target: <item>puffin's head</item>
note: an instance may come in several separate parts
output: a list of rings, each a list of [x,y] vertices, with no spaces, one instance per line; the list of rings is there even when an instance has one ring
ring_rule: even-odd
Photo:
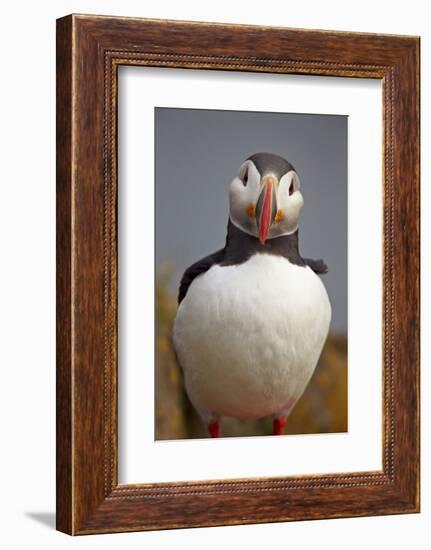
[[[282,157],[268,153],[256,153],[247,159],[241,166],[237,175],[230,184],[230,221],[241,230],[260,239],[261,244],[265,244],[266,240],[293,233],[297,230],[298,226],[299,215],[304,202],[300,189],[300,181],[293,166]]]

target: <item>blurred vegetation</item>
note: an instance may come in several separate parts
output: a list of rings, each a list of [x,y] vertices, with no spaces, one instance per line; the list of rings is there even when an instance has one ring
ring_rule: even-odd
[[[158,274],[156,285],[156,417],[155,435],[157,440],[196,438],[208,437],[206,428],[194,410],[185,393],[183,386],[182,370],[177,363],[172,344],[172,326],[176,311],[176,298],[169,290],[170,271],[166,268]],[[334,433],[347,431],[347,337],[343,335],[330,334],[315,372],[305,392],[289,417],[285,434]],[[221,426],[223,436],[239,436],[268,435],[272,434],[272,422],[270,418],[259,420],[246,421],[224,417]]]

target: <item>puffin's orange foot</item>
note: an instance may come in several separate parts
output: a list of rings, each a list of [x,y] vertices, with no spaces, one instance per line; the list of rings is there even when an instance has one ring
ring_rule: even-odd
[[[212,421],[208,423],[208,431],[210,435],[212,438],[216,438],[220,437],[220,426],[218,421]]]
[[[283,435],[284,433],[285,427],[287,423],[287,418],[283,416],[275,418],[274,417],[273,424],[273,435]]]

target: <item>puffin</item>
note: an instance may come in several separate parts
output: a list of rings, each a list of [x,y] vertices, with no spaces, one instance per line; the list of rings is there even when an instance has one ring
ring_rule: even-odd
[[[261,152],[252,155],[243,162],[229,187],[229,214],[226,239],[224,247],[194,263],[184,272],[179,286],[177,310],[173,326],[173,343],[178,362],[182,369],[185,389],[192,404],[207,427],[210,437],[220,437],[221,418],[254,419],[272,417],[274,435],[284,435],[287,418],[307,387],[317,364],[328,334],[331,318],[330,300],[320,275],[327,273],[325,261],[303,258],[299,251],[299,216],[304,203],[299,176],[291,163],[279,155]]]

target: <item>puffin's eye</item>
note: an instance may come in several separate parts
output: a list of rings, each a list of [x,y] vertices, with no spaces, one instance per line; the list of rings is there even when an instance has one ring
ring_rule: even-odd
[[[292,179],[292,181],[289,188],[289,196],[293,194],[295,190],[294,182]]]
[[[243,185],[246,186],[248,182],[248,168],[246,168],[246,169],[242,178],[241,177]]]

